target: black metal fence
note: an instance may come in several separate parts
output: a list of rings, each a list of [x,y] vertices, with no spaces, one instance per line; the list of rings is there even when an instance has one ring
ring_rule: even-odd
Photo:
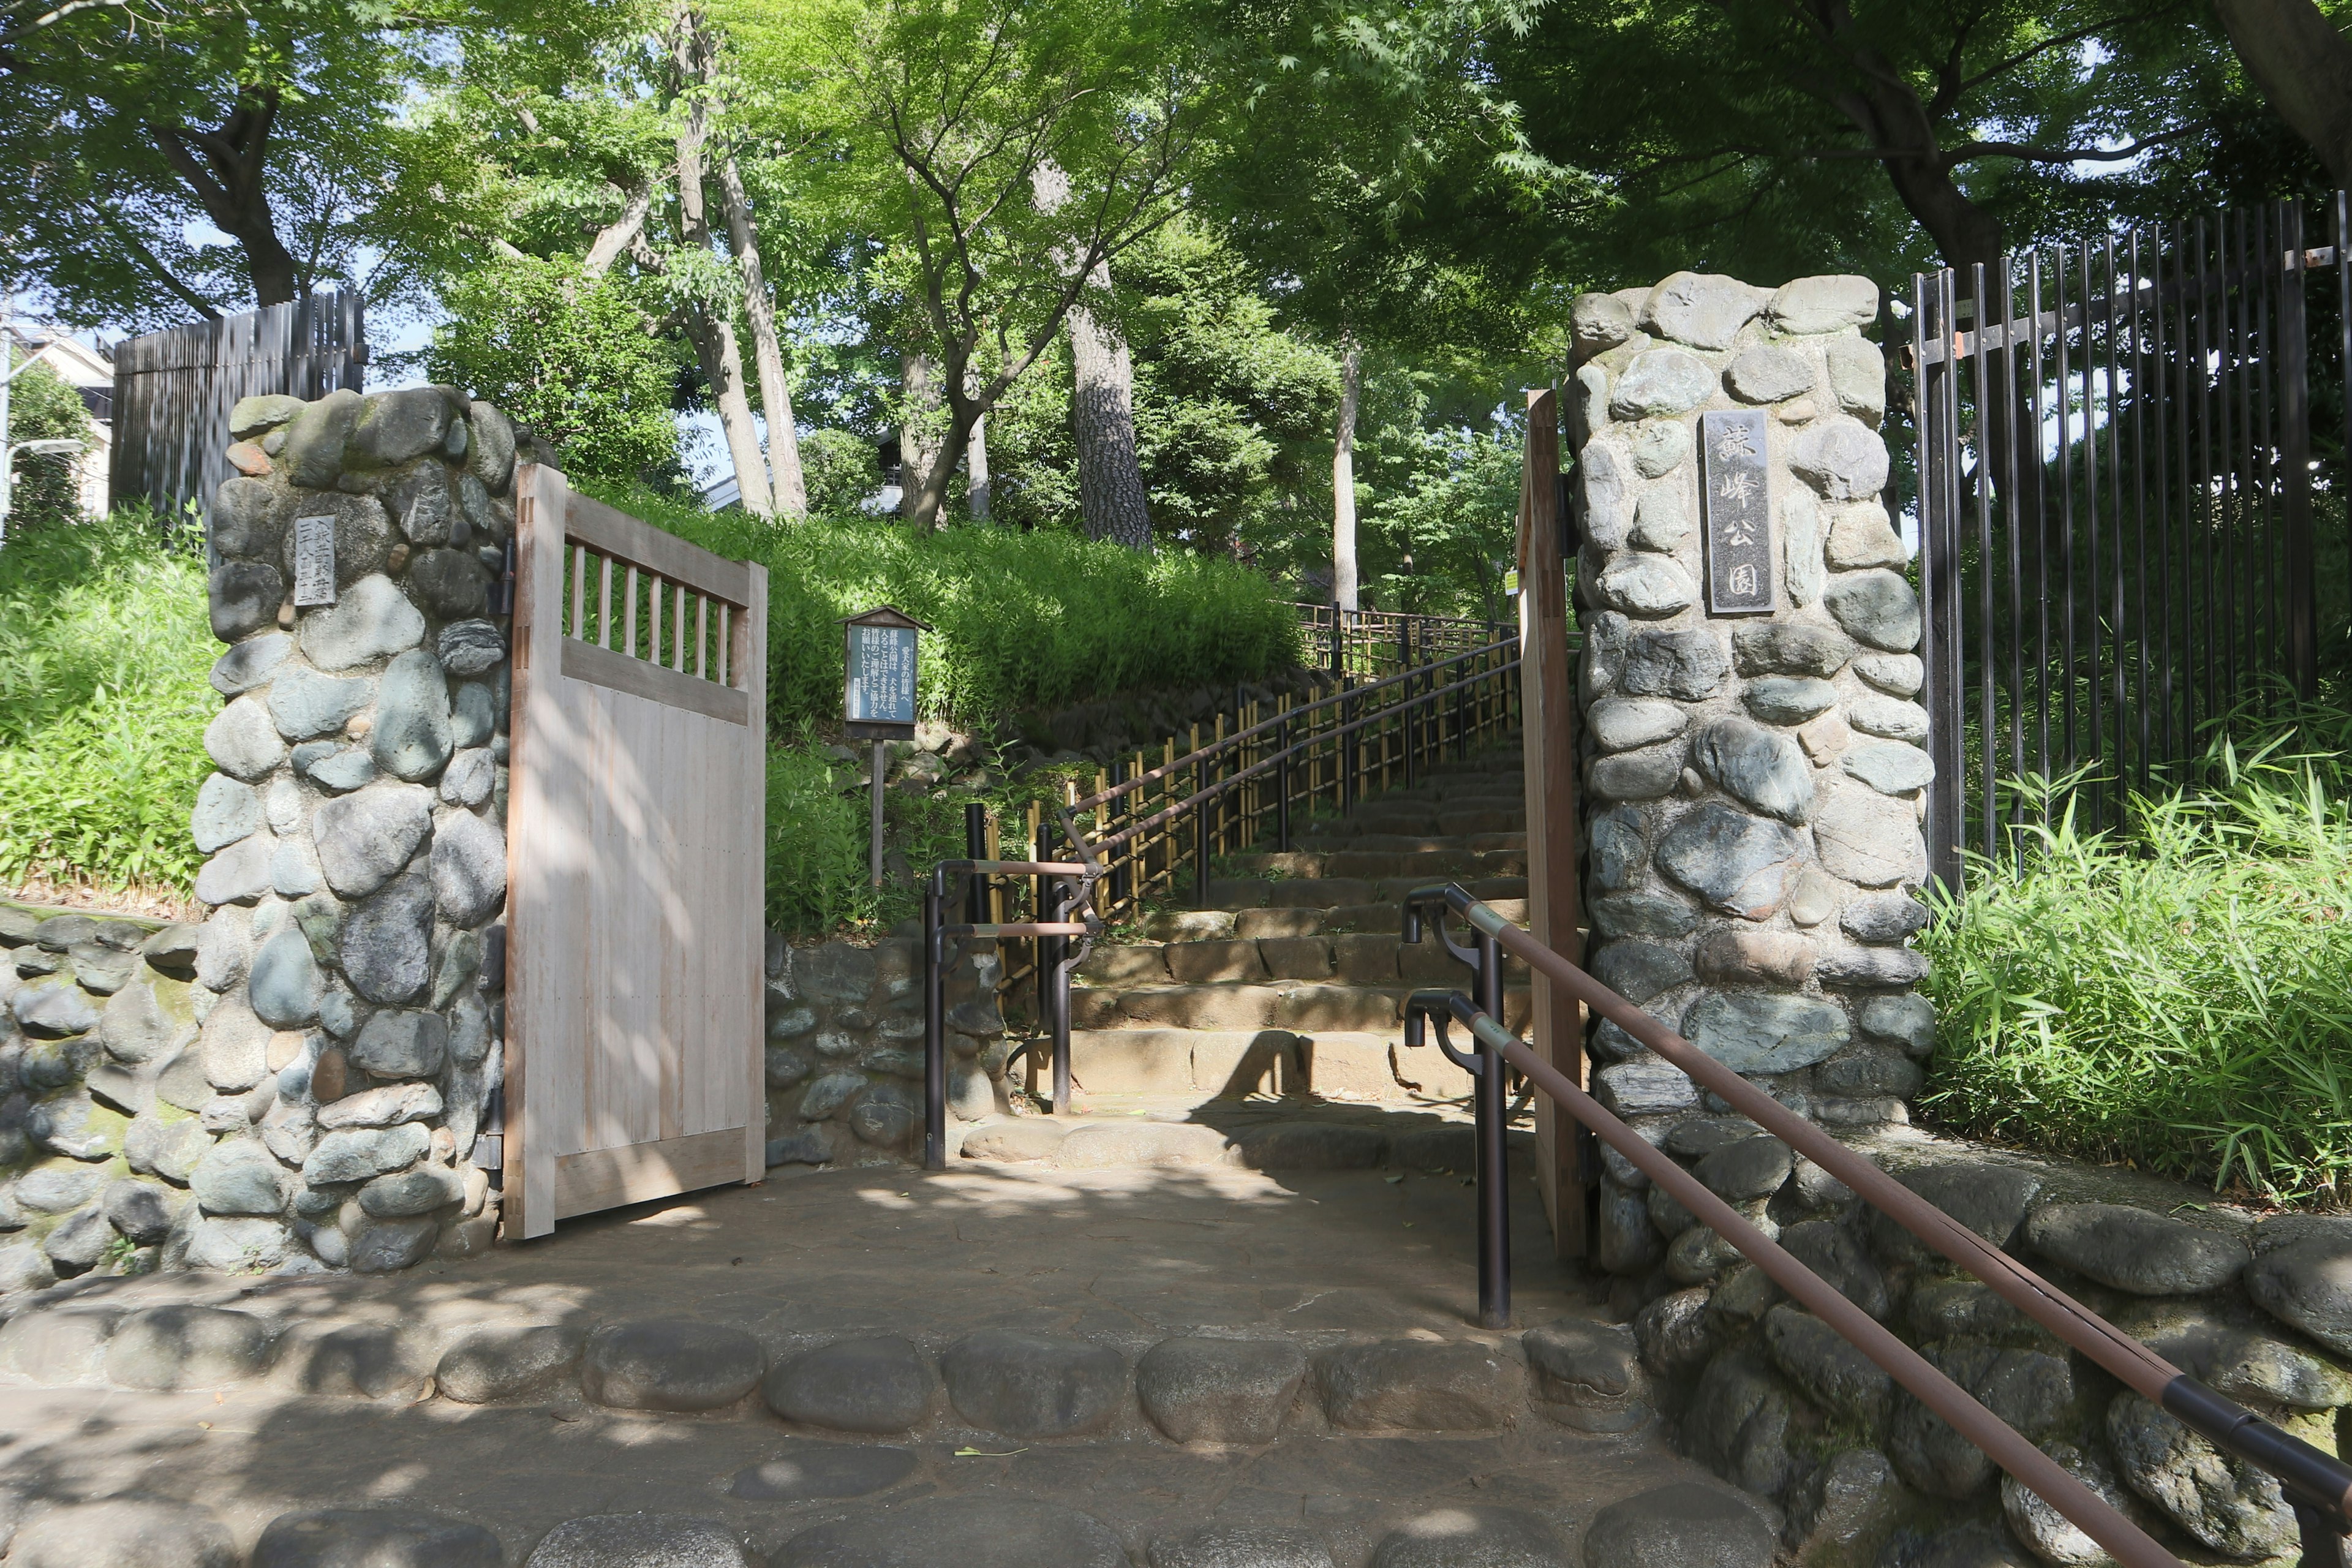
[[[2084,829],[2116,825],[2128,794],[2158,787],[2206,749],[2215,719],[2282,694],[2311,695],[2317,687],[2321,630],[2315,542],[2318,527],[2344,528],[2346,444],[2321,429],[2327,462],[2314,461],[2314,404],[2343,418],[2344,365],[2352,360],[2352,211],[2340,192],[2323,217],[2336,243],[2306,248],[2305,211],[2290,202],[2089,238],[1914,279],[1911,362],[1915,374],[1923,675],[1936,768],[1927,822],[1933,873],[1948,887],[1965,880],[1965,850],[2001,854],[2018,825],[2070,811]]]
[[[245,396],[277,394],[313,400],[339,388],[361,389],[367,363],[362,299],[354,293],[318,294],[237,316],[196,322],[124,341],[115,350],[110,494],[116,504],[144,497],[161,512],[176,512],[191,499],[205,508],[230,468],[226,456],[230,410]]]
[[[1328,670],[1335,678],[1379,676],[1424,665],[1438,658],[1467,652],[1517,635],[1517,623],[1372,610],[1345,611],[1338,605],[1297,604],[1303,643],[1301,658],[1307,668]]]

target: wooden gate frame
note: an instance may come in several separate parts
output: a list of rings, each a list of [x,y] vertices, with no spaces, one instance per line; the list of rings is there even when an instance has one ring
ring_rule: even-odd
[[[541,464],[517,468],[517,573],[511,662],[507,1006],[503,1063],[505,1141],[501,1236],[511,1241],[550,1234],[558,1219],[730,1182],[764,1180],[765,1103],[762,1039],[767,572],[760,565],[727,561],[571,489],[562,472]],[[534,700],[546,701],[570,681],[748,727],[750,763],[730,781],[721,767],[701,781],[708,814],[740,812],[745,853],[706,884],[712,928],[693,938],[724,954],[720,973],[741,972],[741,993],[732,997],[696,989],[674,963],[665,964],[654,1009],[663,1045],[692,1048],[681,1029],[694,1027],[706,1053],[741,1035],[745,1124],[687,1133],[685,1062],[674,1084],[656,1065],[661,1136],[654,1141],[551,1155],[533,1146],[557,1141],[568,1116],[585,1125],[595,1114],[587,1084],[574,1093],[562,1070],[563,1052],[577,1041],[585,1077],[593,1073],[585,952],[568,955],[549,915],[563,905],[565,853],[577,857],[576,825],[561,820],[562,758],[548,735],[535,733]],[[719,606],[718,639],[707,643],[698,619],[695,673],[688,673],[681,637],[675,668],[635,656],[639,582],[652,583],[649,603],[673,588],[682,615],[687,594]],[[567,635],[561,611],[567,549],[604,559],[598,598],[609,607],[617,587],[626,610],[625,647],[618,647],[606,613],[597,610],[598,642]],[[574,625],[586,624],[584,582],[573,583]],[[627,852],[650,856],[663,846],[641,836],[627,840]],[[662,864],[652,862],[640,885],[658,888]],[[712,680],[707,660],[713,647],[723,663]],[[649,906],[644,912],[657,922],[673,911]],[[697,1083],[724,1084],[715,1068]]]
[[[1577,796],[1576,683],[1567,651],[1568,611],[1557,394],[1548,389],[1529,392],[1518,525],[1518,551],[1523,744],[1528,847],[1528,929],[1536,939],[1580,966],[1583,961],[1579,876],[1581,835]],[[1538,1183],[1560,1258],[1580,1258],[1587,1254],[1590,1205],[1578,1125],[1547,1094],[1534,1096]],[[1531,1043],[1537,1054],[1580,1088],[1587,1084],[1583,1006],[1559,994],[1540,971],[1531,976]]]

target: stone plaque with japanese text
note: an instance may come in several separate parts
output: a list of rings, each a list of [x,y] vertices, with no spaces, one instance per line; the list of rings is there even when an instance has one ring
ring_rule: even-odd
[[[294,571],[294,604],[298,608],[333,605],[337,601],[335,574],[335,519],[332,515],[299,516],[295,521],[293,562]]]
[[[1702,504],[1708,611],[1717,615],[1770,614],[1777,606],[1767,455],[1767,416],[1762,410],[1731,410],[1703,413],[1700,432]]]

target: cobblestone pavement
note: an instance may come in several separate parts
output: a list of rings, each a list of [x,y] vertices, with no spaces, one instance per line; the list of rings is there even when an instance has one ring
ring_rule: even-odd
[[[973,1163],[935,1176],[889,1167],[790,1175],[568,1224],[553,1237],[387,1279],[111,1279],[47,1293],[0,1331],[0,1476],[26,1522],[9,1563],[69,1563],[44,1544],[71,1522],[89,1542],[106,1540],[106,1510],[72,1514],[58,1504],[139,1496],[193,1503],[226,1532],[236,1556],[124,1554],[122,1563],[236,1563],[282,1514],[317,1509],[415,1509],[487,1527],[509,1563],[703,1562],[680,1520],[650,1525],[652,1546],[546,1537],[565,1521],[639,1511],[715,1521],[720,1550],[782,1563],[987,1563],[971,1537],[1009,1499],[1024,1522],[993,1532],[1037,1563],[1098,1562],[1105,1529],[1127,1563],[1178,1562],[1176,1538],[1211,1524],[1291,1527],[1340,1564],[1471,1562],[1495,1531],[1544,1543],[1510,1563],[1570,1563],[1580,1532],[1604,1504],[1700,1473],[1669,1454],[1654,1424],[1597,1436],[1543,1415],[1517,1333],[1475,1331],[1471,1194],[1458,1176],[1409,1170],[1270,1173],[1223,1166],[1087,1170]],[[1172,1337],[1295,1345],[1300,1369],[1273,1397],[1274,1441],[1172,1442],[1136,1386],[1144,1352]],[[946,1381],[899,1429],[860,1436],[778,1416],[777,1370],[822,1349],[899,1335]],[[1553,1261],[1531,1186],[1517,1184],[1518,1322],[1598,1321],[1587,1280]],[[475,1404],[449,1348],[532,1328],[559,1334],[575,1358],[533,1386]],[[1093,1426],[1067,1436],[987,1392],[1003,1345],[1031,1346]],[[249,1314],[265,1331],[255,1346],[224,1352],[187,1328],[191,1307]],[[1382,1358],[1369,1394],[1332,1370],[1341,1351]],[[729,1330],[749,1337],[744,1372],[728,1384]],[[1433,1558],[1405,1549],[1434,1531],[1460,1546]],[[614,1335],[621,1324],[653,1337],[638,1362]],[[713,1344],[676,1341],[677,1320],[690,1320]],[[613,1408],[675,1397],[701,1410]],[[1061,1509],[1097,1522],[1055,1533]]]

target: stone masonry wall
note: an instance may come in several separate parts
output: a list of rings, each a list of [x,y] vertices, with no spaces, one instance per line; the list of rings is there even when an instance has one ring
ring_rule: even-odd
[[[1695,1282],[1657,1267],[1685,1237],[1713,1235],[1633,1172],[1644,1272],[1621,1276],[1612,1315],[1633,1318],[1615,1352],[1630,1388],[1667,1413],[1683,1451],[1779,1509],[1787,1559],[1814,1568],[2082,1568],[2111,1560],[1753,1266],[1734,1260]],[[1864,1151],[1903,1183],[2191,1375],[2327,1452],[2352,1429],[2352,1220],[2336,1215],[2255,1214],[2153,1178],[1931,1140],[1906,1127]],[[2187,1562],[2294,1562],[2295,1521],[2274,1479],[2220,1452],[1864,1205],[1822,1171],[1739,1118],[1693,1113],[1674,1122],[1664,1147],[1727,1202],[1765,1205],[1781,1246]]]
[[[227,701],[205,734],[215,772],[202,788],[191,826],[207,859],[194,891],[213,910],[198,939],[196,1008],[203,1029],[189,1056],[157,1073],[156,1103],[194,1113],[215,1141],[188,1176],[196,1218],[164,1267],[391,1269],[488,1243],[498,1206],[488,1176],[469,1160],[500,1070],[509,670],[505,620],[489,612],[511,530],[517,433],[499,410],[441,386],[378,394],[247,398],[231,413],[232,466],[211,512],[210,624],[228,647],[211,678]],[[334,605],[296,609],[292,599],[298,518],[332,517]]]
[[[1902,1120],[1933,1037],[1930,1010],[1910,989],[1926,966],[1906,942],[1927,916],[1911,891],[1924,876],[1923,790],[1929,778],[1916,596],[1902,574],[1906,552],[1878,498],[1887,476],[1883,362],[1858,329],[1877,313],[1877,289],[1863,278],[1812,278],[1765,291],[1727,278],[1678,273],[1653,289],[1581,297],[1572,306],[1577,363],[1571,419],[1583,500],[1578,597],[1586,640],[1580,675],[1590,819],[1588,890],[1597,975],[1706,1049],[1824,1124],[1858,1127]],[[1711,616],[1703,605],[1700,415],[1710,408],[1764,408],[1779,608],[1769,615]],[[1696,1104],[1690,1083],[1606,1023],[1596,1031],[1597,1080],[1620,1110],[1654,1131]],[[1626,1194],[1604,1196],[1603,1247]]]
[[[766,963],[767,1165],[888,1163],[920,1158],[922,1128],[923,1005],[919,939],[903,933],[866,947],[840,941],[796,949],[771,932]],[[1003,1081],[1008,1047],[994,991],[1003,973],[995,941],[948,943],[944,992],[950,1116],[968,1121],[1007,1108]]]
[[[0,903],[0,1298],[90,1272],[145,1272],[158,1266],[164,1246],[194,1220],[184,1187],[214,1139],[193,1110],[159,1100],[147,1068],[178,1061],[196,1042],[197,927],[125,917],[75,914]],[[172,1081],[180,1098],[197,1099],[199,1086],[185,1068]]]

